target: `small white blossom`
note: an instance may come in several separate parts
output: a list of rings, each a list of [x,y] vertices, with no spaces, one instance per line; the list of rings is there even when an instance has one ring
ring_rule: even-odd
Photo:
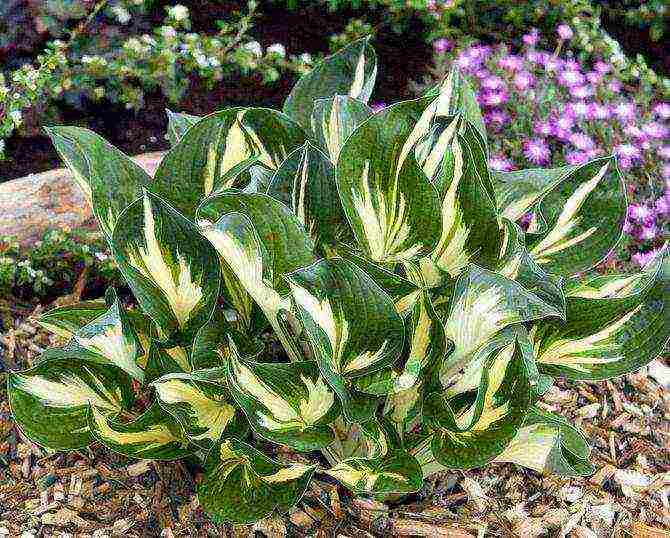
[[[257,57],[261,57],[262,55],[262,48],[259,42],[255,41],[250,41],[252,42],[245,43],[242,48]]]
[[[131,20],[131,16],[128,10],[124,7],[120,5],[116,5],[111,8],[112,12],[116,18],[119,23],[123,25],[127,24]]]
[[[221,64],[217,57],[210,57],[208,61],[209,65],[213,68],[216,68],[221,66]]]
[[[177,33],[176,29],[174,27],[170,26],[163,26],[160,28],[160,32],[163,37],[167,39],[171,39],[176,37]]]
[[[180,4],[178,4],[168,9],[168,15],[176,21],[182,21],[188,19],[189,15],[189,11],[187,7]]]
[[[22,120],[22,114],[20,110],[14,110],[9,113],[9,115],[16,126],[20,125]]]
[[[311,64],[313,59],[312,60],[312,56],[308,53],[302,53],[300,56],[300,60],[305,63],[307,64]]]
[[[282,57],[282,58],[286,56],[286,51],[285,46],[279,43],[276,43],[271,45],[267,48],[267,53],[269,54],[273,54],[271,53],[277,54]]]

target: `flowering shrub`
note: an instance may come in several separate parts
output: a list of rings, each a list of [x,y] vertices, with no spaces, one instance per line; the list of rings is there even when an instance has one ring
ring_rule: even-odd
[[[419,491],[424,478],[442,469],[467,469],[495,462],[514,462],[535,470],[571,476],[591,474],[588,443],[576,427],[535,405],[557,376],[595,381],[634,370],[661,353],[670,332],[670,262],[664,252],[644,273],[581,279],[575,277],[603,259],[619,240],[626,210],[625,189],[614,157],[600,157],[569,167],[493,174],[489,168],[487,135],[473,91],[455,70],[425,97],[397,103],[375,113],[366,104],[373,90],[377,70],[376,55],[366,40],[356,41],[298,80],[280,112],[266,108],[228,108],[202,118],[172,113],[169,135],[173,145],[151,179],[130,159],[91,131],[74,127],[50,128],[52,140],[89,200],[116,261],[139,306],[127,310],[111,288],[102,302],[66,306],[45,314],[40,323],[68,339],[63,347],[47,350],[33,368],[9,374],[7,395],[15,419],[28,438],[56,450],[76,450],[96,441],[124,456],[170,461],[192,455],[201,457],[205,476],[198,488],[199,504],[215,519],[247,524],[297,504],[317,471],[336,480],[355,494],[381,497]],[[306,453],[321,449],[327,466],[296,454],[289,462],[274,460],[261,451],[270,443]],[[533,207],[534,218],[525,233],[516,222]]]
[[[541,37],[536,29],[524,35],[522,48],[513,53],[508,45],[486,46],[476,44],[456,50],[443,40],[434,41],[436,69],[427,83],[439,78],[454,61],[474,85],[487,127],[492,132],[490,165],[494,170],[505,171],[532,166],[544,166],[551,162],[579,165],[590,159],[614,153],[618,156],[618,165],[631,181],[628,194],[634,198],[624,230],[635,243],[634,262],[643,265],[652,258],[669,232],[670,198],[670,102],[657,100],[659,96],[643,83],[633,86],[621,82],[617,65],[600,59],[591,63],[580,62],[567,55],[557,55],[563,44],[573,38],[573,30],[563,23],[556,30],[559,44],[556,51],[547,51],[536,47]]]
[[[282,44],[274,44],[264,51],[257,41],[250,40],[248,34],[256,8],[256,1],[249,1],[249,14],[239,16],[229,21],[219,21],[219,31],[215,36],[189,32],[190,22],[188,9],[180,4],[170,7],[161,26],[154,28],[151,34],[133,35],[114,43],[112,48],[98,53],[91,50],[99,50],[101,46],[84,32],[74,35],[67,43],[56,39],[38,59],[36,66],[28,64],[5,76],[0,72],[0,159],[3,154],[4,142],[24,121],[25,111],[31,107],[62,99],[76,105],[86,98],[94,101],[105,100],[124,104],[129,109],[142,109],[145,91],[159,89],[173,103],[178,102],[188,87],[190,74],[196,74],[210,86],[233,73],[259,73],[267,83],[279,78],[281,70],[304,72],[311,61],[308,55],[288,56]],[[126,12],[119,14],[117,9],[116,16],[127,23]]]

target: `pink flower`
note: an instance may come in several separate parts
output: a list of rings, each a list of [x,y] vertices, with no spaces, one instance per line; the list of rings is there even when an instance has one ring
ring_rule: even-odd
[[[570,143],[578,149],[584,151],[586,151],[594,148],[595,145],[592,139],[586,134],[577,132],[572,134],[569,139]]]
[[[619,93],[621,89],[621,83],[617,80],[613,80],[608,83],[607,88],[610,91],[614,93]]]
[[[595,63],[593,67],[595,71],[601,74],[605,74],[609,72],[611,70],[611,66],[603,61],[600,60]]]
[[[481,98],[482,103],[487,106],[498,106],[505,103],[508,99],[508,95],[503,91],[497,91],[495,92],[487,92],[482,95]]]
[[[568,40],[572,38],[573,36],[573,32],[569,25],[564,24],[560,24],[556,29],[558,35],[560,39],[564,40]]]
[[[525,45],[530,46],[534,46],[538,43],[539,39],[539,32],[536,28],[532,28],[528,34],[523,35],[522,40]]]
[[[554,131],[549,121],[543,120],[539,120],[534,123],[533,131],[537,134],[545,137],[552,135]]]
[[[566,110],[571,110],[572,114],[578,117],[585,117],[587,114],[589,109],[587,103],[583,101],[576,101],[567,105]]]
[[[642,126],[643,132],[647,134],[650,138],[657,139],[662,139],[668,137],[668,128],[660,123],[656,122],[649,122]]]
[[[657,152],[660,157],[664,160],[670,160],[670,145],[663,145],[658,148]]]
[[[434,51],[438,54],[443,54],[449,50],[453,47],[453,43],[448,39],[444,38],[440,38],[433,42],[433,47]]]
[[[514,169],[513,165],[508,159],[501,155],[496,155],[489,158],[489,165],[491,169],[499,171],[509,171]]]
[[[649,218],[653,218],[653,214],[649,207],[645,205],[633,203],[634,204],[630,204],[627,210],[627,217],[632,221],[639,223],[649,222]]]
[[[556,124],[559,129],[566,130],[570,130],[574,126],[575,122],[573,117],[569,114],[565,114],[558,117],[556,121]]]
[[[586,73],[586,79],[592,84],[597,84],[601,82],[603,78],[603,74],[600,73],[596,71],[591,71]]]
[[[660,251],[659,249],[653,249],[646,252],[637,252],[631,257],[632,261],[638,265],[643,268],[650,264],[656,257]]]
[[[558,80],[561,85],[568,87],[573,87],[582,85],[584,82],[584,76],[578,71],[567,69],[561,72],[558,77]]]
[[[523,67],[523,61],[521,57],[514,55],[508,55],[503,57],[498,60],[498,65],[502,68],[510,71],[514,71],[519,69]]]
[[[540,138],[533,138],[524,142],[524,156],[531,162],[537,164],[544,164],[548,162],[550,157],[550,151],[548,146],[544,140]]]
[[[658,102],[653,108],[653,112],[662,119],[666,119],[670,118],[670,103],[664,102]]]
[[[521,71],[516,73],[513,80],[515,86],[518,90],[522,91],[527,89],[533,85],[534,81],[534,77],[529,73],[525,71]]]
[[[658,230],[656,225],[642,226],[638,235],[639,239],[643,241],[651,241],[655,239],[658,234]]]
[[[667,163],[662,167],[661,176],[666,182],[666,188],[670,188],[670,163]]]
[[[493,75],[491,75],[482,80],[481,87],[487,90],[497,90],[501,89],[504,85],[504,81],[500,77]]]
[[[589,158],[587,153],[580,151],[571,151],[566,154],[565,159],[568,164],[573,165],[578,165],[588,161]]]
[[[636,117],[637,113],[637,109],[635,104],[630,102],[626,103],[620,103],[614,107],[613,111],[616,116],[622,121],[626,122],[632,120]]]
[[[592,96],[594,93],[593,89],[589,86],[573,86],[569,88],[569,90],[571,96],[576,99],[585,99]]]
[[[509,120],[509,114],[501,110],[495,109],[485,114],[485,119],[488,123],[493,125],[499,128],[505,125]]]
[[[639,142],[643,142],[648,140],[648,135],[638,127],[633,124],[628,124],[624,129],[624,133],[629,136],[635,139]]]
[[[550,56],[545,59],[544,63],[544,67],[547,72],[552,72],[557,71],[561,67],[562,63],[560,59]]]
[[[667,196],[663,196],[658,199],[655,202],[654,208],[657,215],[670,215],[670,198]]]
[[[587,117],[590,119],[604,120],[610,118],[611,114],[610,109],[606,106],[596,102],[592,102],[594,103],[589,103],[588,108]]]
[[[386,103],[382,102],[376,102],[371,105],[372,113],[376,113],[386,108],[387,107]]]

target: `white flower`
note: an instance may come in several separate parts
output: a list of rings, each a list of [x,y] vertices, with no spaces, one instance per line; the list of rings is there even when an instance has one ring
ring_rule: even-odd
[[[170,17],[176,21],[181,21],[186,20],[189,16],[189,11],[187,7],[180,4],[178,4],[168,9],[168,13]]]
[[[200,53],[194,54],[194,58],[199,66],[203,68],[209,67],[209,63],[207,58],[204,54]]]
[[[163,26],[160,28],[160,32],[163,37],[167,39],[171,39],[175,37],[176,37],[177,33],[176,29],[174,27],[170,26]]]
[[[262,48],[259,42],[255,41],[251,41],[249,42],[244,44],[242,48],[257,57],[261,57],[262,55]]]
[[[286,51],[285,46],[279,43],[276,43],[271,45],[267,48],[267,54],[273,54],[271,53],[277,54],[283,58],[286,56]]]
[[[5,142],[4,140],[0,140],[0,154],[4,151],[5,147]]]
[[[210,57],[208,61],[209,65],[213,68],[220,67],[221,64],[217,57]]]
[[[128,10],[124,7],[120,5],[116,5],[111,8],[112,12],[116,18],[119,23],[123,25],[127,24],[131,20],[131,16]]]
[[[300,55],[300,60],[305,63],[307,64],[311,64],[312,62],[312,56],[308,53],[304,53]]]
[[[22,120],[22,114],[20,110],[14,110],[9,113],[9,115],[16,126],[20,125],[20,124]]]

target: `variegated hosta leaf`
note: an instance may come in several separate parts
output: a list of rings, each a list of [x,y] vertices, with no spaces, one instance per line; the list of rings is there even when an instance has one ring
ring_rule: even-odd
[[[424,134],[426,118],[432,117],[433,98],[423,98],[396,104],[373,116],[357,128],[346,141],[341,150],[337,165],[336,179],[343,208],[359,244],[374,262],[393,263],[409,260],[430,252],[435,248],[441,232],[439,195],[418,165],[414,155],[415,145]]]
[[[139,381],[144,381],[144,373],[137,360],[143,353],[129,317],[119,301],[114,290],[110,288],[108,294],[110,306],[106,311],[76,331],[69,342],[62,348],[55,348],[47,349],[41,357],[45,359],[76,356],[80,358],[104,364],[114,364]]]
[[[391,450],[383,458],[353,458],[345,460],[325,472],[340,482],[355,493],[368,495],[398,493],[409,493],[418,491],[423,486],[423,478],[420,466],[414,457],[402,450]]]
[[[187,351],[184,347],[178,346],[164,348],[153,342],[149,350],[147,362],[145,369],[145,383],[148,384],[167,374],[182,373],[188,373],[192,370]]]
[[[534,407],[529,411],[523,426],[502,453],[498,455],[494,461],[499,462],[510,462],[527,467],[541,473],[548,473],[566,476],[584,476],[592,474],[595,469],[588,459],[590,448],[583,434],[562,417]]]
[[[90,405],[95,406],[101,413],[112,416],[130,408],[133,402],[132,378],[119,368],[110,364],[102,364],[80,359],[77,355],[46,360],[27,370],[9,374],[7,384],[8,400],[15,420],[25,435],[36,443],[55,450],[70,450],[87,446],[92,440],[87,421],[87,411]]]
[[[223,436],[228,437],[240,434],[244,430],[243,421],[238,415],[227,387],[218,382],[208,381],[196,378],[195,374],[169,374],[153,382],[158,402],[163,409],[176,419],[178,423],[182,426],[187,437],[191,442],[206,450],[211,447]]]
[[[530,169],[507,172],[492,171],[491,175],[499,210],[501,216],[513,221],[517,221],[532,209],[536,202],[563,181],[576,167],[572,166],[546,169]]]
[[[436,183],[443,191],[441,214],[441,237],[431,257],[438,269],[455,277],[471,262],[487,268],[494,268],[498,260],[503,235],[498,219],[496,204],[487,162],[486,149],[472,124],[466,122],[463,134],[457,134],[448,150],[453,157],[452,166],[443,166]]]
[[[503,224],[505,228],[505,234],[499,261],[496,268],[496,272],[509,279],[514,280],[523,286],[527,291],[531,292],[561,313],[561,317],[565,318],[565,294],[563,290],[563,278],[547,274],[543,268],[539,266],[528,252],[525,242],[525,235],[519,225],[503,217]]]
[[[312,361],[285,363],[263,363],[244,360],[233,350],[228,362],[227,379],[231,392],[239,406],[243,409],[255,433],[260,436],[274,442],[285,444],[301,451],[317,450],[326,446],[333,441],[333,433],[328,425],[336,419],[339,414],[339,405],[333,391],[320,374],[317,364]]]
[[[246,524],[255,522],[276,511],[283,514],[300,501],[317,466],[299,463],[281,464],[274,461],[252,447],[236,439],[225,439],[210,450],[205,466],[205,479],[198,489],[199,503],[212,518],[220,522],[225,521],[237,524]]]
[[[193,335],[210,317],[218,296],[221,276],[216,253],[209,242],[200,235],[198,228],[162,200],[146,191],[142,198],[128,207],[115,230],[112,242],[114,255],[119,267],[140,305],[156,324],[161,338],[166,339],[174,333],[181,334],[187,342]]]
[[[567,297],[567,321],[546,323],[535,327],[531,333],[540,370],[551,375],[559,375],[574,379],[604,379],[630,372],[646,364],[664,352],[670,333],[670,257],[666,253],[651,269],[653,277],[646,276],[645,287],[634,293],[604,297]]]
[[[180,426],[163,411],[158,404],[154,403],[141,415],[131,422],[122,422],[112,419],[94,407],[90,407],[88,417],[88,424],[94,438],[110,449],[125,456],[143,459],[164,460],[172,460],[182,458],[193,453],[195,449],[184,436]]]
[[[369,36],[353,42],[336,53],[326,58],[298,80],[284,104],[283,111],[305,128],[309,130],[311,116],[317,99],[330,98],[336,95],[345,95],[363,102],[367,103],[373,89],[377,73],[377,61],[375,52],[369,44]]]
[[[311,119],[311,127],[317,141],[321,147],[329,156],[333,163],[337,162],[341,147],[348,136],[373,113],[371,108],[361,101],[345,95],[336,95],[331,98],[325,99],[319,99],[315,101]]]
[[[148,188],[173,206],[190,219],[194,217],[196,208],[204,198],[226,187],[225,175],[235,166],[253,157],[259,157],[261,163],[272,169],[276,169],[289,153],[304,142],[305,136],[301,128],[292,120],[280,112],[261,108],[241,108],[237,107],[214,113],[203,118],[191,127],[167,154],[158,167],[154,180]]]
[[[168,129],[167,136],[171,146],[175,146],[192,125],[193,125],[202,118],[201,117],[185,113],[173,112],[166,108],[168,119]]]
[[[291,356],[297,361],[300,355],[279,322],[278,316],[281,310],[290,310],[290,300],[286,297],[288,290],[281,274],[312,263],[314,246],[295,215],[283,204],[267,195],[242,193],[230,190],[205,200],[198,210],[198,222],[203,233],[213,244],[227,269],[231,271],[246,293],[258,304]]]
[[[110,239],[116,223],[122,211],[142,194],[142,189],[150,183],[151,179],[141,167],[108,142],[90,130],[76,127],[53,127],[46,129],[57,151],[71,172],[75,180],[84,193],[105,235]]]
[[[109,309],[103,300],[97,300],[95,301],[84,301],[69,305],[60,306],[52,309],[39,316],[37,323],[43,328],[54,334],[63,338],[70,339],[76,331],[103,314]]]
[[[493,351],[481,372],[481,379],[476,398],[471,403],[467,401],[467,393],[449,399],[445,393],[434,393],[428,396],[424,405],[424,416],[435,430],[431,445],[431,451],[438,462],[448,468],[471,468],[484,465],[497,456],[513,438],[524,421],[531,402],[531,390],[527,372],[518,344],[513,342]]]
[[[397,312],[402,316],[406,316],[410,312],[417,301],[421,293],[419,287],[409,280],[388,270],[384,267],[373,262],[364,256],[360,256],[342,245],[338,248],[338,252],[343,257],[361,269],[380,287],[392,298]]]
[[[570,276],[593,267],[608,255],[620,239],[626,211],[625,188],[613,156],[594,160],[575,168],[552,190],[544,195],[535,208],[535,217],[538,221],[537,234],[527,237],[531,254],[548,272]]]
[[[471,265],[457,280],[445,325],[446,336],[454,343],[454,351],[446,357],[439,374],[442,385],[447,386],[451,377],[470,361],[475,353],[504,328],[514,324],[550,317],[561,317],[562,312],[546,303],[517,283],[493,272]]]
[[[318,244],[335,245],[340,239],[350,235],[349,227],[342,209],[335,181],[335,170],[328,158],[323,152],[308,142],[290,154],[273,176],[267,193],[290,206],[300,222]]]
[[[402,350],[404,338],[404,329],[402,320],[397,313],[390,297],[367,275],[352,263],[342,258],[334,258],[327,260],[322,260],[286,275],[297,308],[321,371],[341,399],[345,416],[352,421],[364,421],[374,409],[369,402],[360,409],[352,401],[351,385],[353,378],[369,373],[391,368],[398,359]]]
[[[463,114],[467,120],[473,124],[479,133],[482,140],[486,143],[486,130],[474,90],[467,80],[462,76],[457,67],[452,67],[451,71],[445,79],[437,86],[426,93],[426,96],[438,96],[436,114],[443,116],[447,116],[459,113]]]

